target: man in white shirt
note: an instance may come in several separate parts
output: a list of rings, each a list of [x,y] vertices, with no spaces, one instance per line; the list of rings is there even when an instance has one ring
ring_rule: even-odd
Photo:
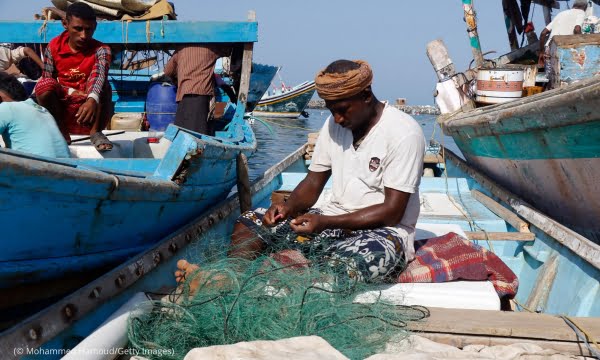
[[[546,27],[540,34],[540,46],[539,65],[549,65],[548,56],[549,58],[548,47],[552,38],[557,35],[566,35],[581,34],[582,32],[581,27],[586,16],[585,13],[588,5],[587,0],[575,0],[572,9],[566,10],[558,14]],[[546,68],[546,72],[548,75],[551,69]]]
[[[16,64],[22,59],[26,57],[30,57],[42,70],[43,66],[43,63],[39,57],[31,48],[22,46],[12,49],[10,44],[2,43],[0,46],[0,71],[6,71],[11,65]]]
[[[398,270],[414,257],[414,234],[420,207],[418,188],[422,174],[425,140],[420,126],[412,117],[377,100],[371,89],[372,73],[370,66],[364,61],[337,60],[319,73],[315,80],[318,93],[332,114],[325,123],[319,135],[308,173],[285,202],[272,204],[266,212],[259,209],[242,214],[235,226],[229,256],[250,259],[267,250],[273,252],[289,249],[297,250],[306,254],[307,248],[313,255],[316,246],[327,264],[336,263],[351,278],[363,281],[382,281],[394,271]],[[319,208],[313,208],[330,177],[332,181],[332,198]],[[175,276],[179,280],[198,268],[181,259]]]

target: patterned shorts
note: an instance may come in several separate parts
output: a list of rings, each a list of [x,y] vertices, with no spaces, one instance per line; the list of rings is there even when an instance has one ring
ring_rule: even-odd
[[[384,281],[388,277],[404,268],[406,263],[402,238],[393,230],[389,228],[381,228],[366,230],[327,229],[318,234],[308,235],[299,235],[292,230],[289,223],[291,218],[281,222],[270,229],[262,225],[262,219],[267,209],[259,208],[252,211],[248,211],[242,214],[237,220],[253,231],[268,246],[268,251],[274,253],[286,249],[298,250],[306,257],[312,260],[316,258],[322,259],[332,266],[341,267],[340,270],[352,278],[356,278],[361,281]],[[322,214],[322,210],[312,208],[307,213]]]

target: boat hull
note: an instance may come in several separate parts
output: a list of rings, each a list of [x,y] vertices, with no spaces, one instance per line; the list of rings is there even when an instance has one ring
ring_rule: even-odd
[[[507,231],[505,222],[470,195],[472,189],[494,189],[490,195],[510,202],[506,208],[512,208],[531,224],[536,239],[527,242],[504,240],[482,242],[478,244],[493,250],[519,277],[519,292],[517,296],[520,303],[530,304],[528,297],[540,297],[532,308],[549,314],[531,314],[522,312],[504,312],[488,310],[431,309],[430,320],[409,323],[409,327],[444,342],[456,339],[463,341],[505,341],[505,344],[536,341],[550,349],[555,349],[576,355],[589,355],[570,327],[550,314],[565,314],[579,317],[574,319],[593,335],[598,334],[598,316],[600,309],[598,278],[600,269],[598,258],[600,248],[586,239],[569,236],[568,230],[557,224],[548,223],[548,219],[534,209],[527,208],[525,213],[520,199],[502,189],[492,181],[447,151],[445,167],[448,178],[423,178],[420,187],[423,194],[428,194],[437,200],[430,204],[442,207],[433,212],[423,207],[419,222],[433,224],[454,224],[465,230],[471,230],[474,222],[490,231]],[[166,237],[151,249],[139,255],[39,313],[3,333],[4,343],[0,344],[0,350],[7,352],[15,348],[27,346],[54,349],[72,348],[74,339],[82,339],[137,293],[164,293],[164,286],[176,287],[173,270],[178,259],[189,255],[191,250],[197,254],[214,245],[214,241],[226,246],[238,213],[239,199],[233,196],[171,235]],[[253,206],[268,207],[273,190],[291,189],[303,179],[307,170],[303,160],[305,146],[268,171],[251,186]],[[452,206],[443,205],[446,195],[469,209],[470,219]],[[192,249],[186,248],[189,236],[196,239]],[[73,310],[71,317],[65,320],[65,309]],[[553,278],[545,278],[554,266]],[[41,335],[32,340],[30,331]],[[448,332],[454,337],[442,338]],[[538,289],[541,278],[546,280]],[[94,291],[99,288],[103,289],[98,295]],[[155,254],[161,254],[157,262]],[[124,280],[117,285],[119,277]]]
[[[296,118],[301,115],[304,110],[307,106],[315,91],[315,87],[314,82],[309,82],[287,93],[272,96],[261,99],[253,112],[254,116],[272,117],[279,118]]]
[[[543,212],[595,242],[600,243],[600,187],[596,179],[600,174],[600,114],[596,111],[600,101],[600,79],[592,79],[585,83],[536,95],[514,102],[468,112],[441,119],[444,132],[452,137],[467,160],[480,170]]]
[[[236,135],[241,138],[236,144],[189,132],[172,125],[167,129],[164,139],[171,142],[162,159],[51,159],[28,155],[9,150],[0,150],[0,198],[2,198],[0,224],[3,230],[3,251],[0,257],[0,291],[9,291],[15,287],[30,286],[42,287],[44,283],[73,274],[84,274],[109,265],[115,265],[138,253],[191,220],[228,195],[237,180],[236,158],[241,152],[249,158],[256,148],[256,141],[250,127],[239,118],[222,139],[233,139]]]

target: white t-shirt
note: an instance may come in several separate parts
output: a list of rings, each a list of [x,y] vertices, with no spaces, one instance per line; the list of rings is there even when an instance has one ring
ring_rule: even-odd
[[[548,40],[545,45],[549,46],[551,40],[554,36],[559,35],[573,35],[575,26],[582,26],[585,18],[585,11],[578,9],[571,9],[560,12],[546,27],[551,32]]]
[[[4,45],[0,45],[0,71],[6,71],[12,64],[16,63],[25,57],[24,47],[20,47],[11,50],[10,48]]]
[[[335,123],[330,115],[319,134],[309,170],[316,172],[332,170],[332,192],[330,201],[321,208],[326,215],[339,215],[356,211],[374,205],[384,203],[384,187],[390,188],[411,194],[402,221],[393,228],[404,241],[407,260],[414,259],[414,240],[415,228],[420,210],[419,187],[423,169],[423,159],[425,151],[425,140],[421,127],[412,117],[393,107],[386,105],[379,121],[368,133],[358,148],[354,149],[352,131]]]

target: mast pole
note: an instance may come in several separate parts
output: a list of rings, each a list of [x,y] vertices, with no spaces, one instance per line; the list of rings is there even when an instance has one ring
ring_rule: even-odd
[[[469,36],[471,48],[477,67],[482,67],[484,62],[477,30],[477,23],[475,10],[473,4],[473,0],[462,0],[463,4],[464,15],[464,19],[467,25],[467,31]]]

